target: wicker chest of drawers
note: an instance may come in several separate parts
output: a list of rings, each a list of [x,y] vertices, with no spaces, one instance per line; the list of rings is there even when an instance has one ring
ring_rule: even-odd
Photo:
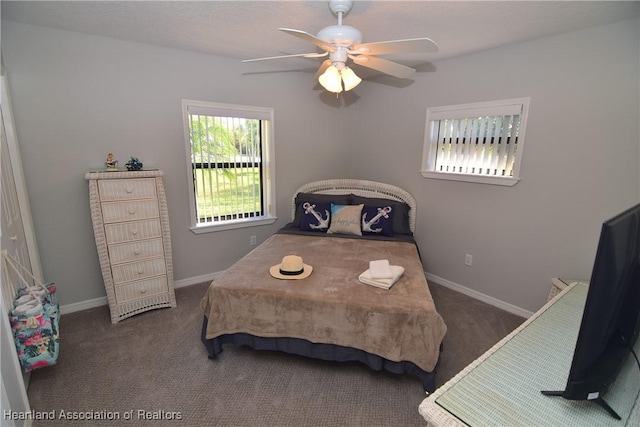
[[[171,244],[167,205],[162,178],[163,172],[159,170],[139,171],[90,172],[84,176],[89,182],[90,208],[97,250],[111,314],[112,324],[139,313],[157,308],[177,306],[174,292]]]

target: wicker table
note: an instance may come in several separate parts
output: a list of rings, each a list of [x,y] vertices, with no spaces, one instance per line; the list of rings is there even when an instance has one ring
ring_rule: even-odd
[[[630,356],[617,380],[605,397],[606,401],[621,415],[622,421],[616,420],[595,403],[584,401],[571,401],[558,397],[547,397],[539,392],[544,389],[563,389],[570,367],[588,287],[585,283],[573,282],[528,320],[479,358],[423,401],[418,410],[428,423],[434,426],[500,426],[525,425],[548,426],[584,426],[588,425],[609,426],[640,426],[640,413],[637,402],[640,389],[640,374],[634,358]],[[640,339],[636,344],[636,353],[640,348]]]

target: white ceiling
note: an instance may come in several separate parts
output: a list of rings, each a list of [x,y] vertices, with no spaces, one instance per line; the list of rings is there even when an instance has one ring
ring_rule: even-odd
[[[337,24],[337,18],[330,12],[327,1],[294,0],[286,1],[59,1],[1,1],[1,18],[7,20],[138,42],[242,59],[298,53],[315,52],[316,48],[307,42],[276,30],[280,27],[294,28],[315,34],[325,26]],[[437,43],[440,51],[419,56],[387,57],[411,65],[416,62],[428,62],[565,32],[637,17],[640,13],[640,1],[452,1],[356,1],[350,13],[344,17],[343,23],[358,28],[363,35],[363,42],[369,42],[420,37],[429,37]],[[320,59],[277,59],[279,67],[316,61]],[[247,71],[259,67],[262,63],[246,63]]]

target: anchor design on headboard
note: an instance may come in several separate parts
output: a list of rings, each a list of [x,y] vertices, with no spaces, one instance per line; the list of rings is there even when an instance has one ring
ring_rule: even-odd
[[[315,211],[316,204],[310,204],[309,202],[305,202],[302,206],[305,211],[305,214],[311,214],[315,217],[319,224],[310,224],[309,227],[313,229],[321,229],[328,228],[330,219],[330,215],[329,211],[325,209],[326,219],[323,218],[321,214]]]

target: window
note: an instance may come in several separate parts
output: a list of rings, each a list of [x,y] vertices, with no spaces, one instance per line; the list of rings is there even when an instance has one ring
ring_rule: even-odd
[[[425,177],[512,186],[519,181],[519,172],[523,149],[529,98],[520,98],[507,100],[428,108],[426,117],[425,138],[421,173]]]
[[[275,223],[275,190],[273,152],[273,109],[267,108],[220,104],[197,101],[183,100],[183,111],[190,191],[191,219],[191,229],[196,233]]]

